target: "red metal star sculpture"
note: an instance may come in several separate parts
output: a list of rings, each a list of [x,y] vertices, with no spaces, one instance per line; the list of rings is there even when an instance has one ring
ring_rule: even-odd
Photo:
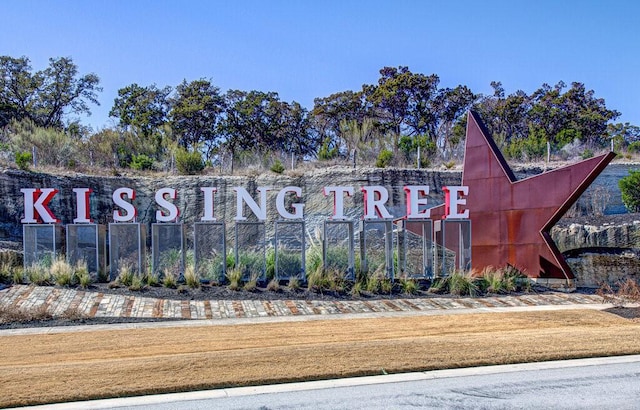
[[[462,185],[469,187],[467,205],[472,223],[472,266],[478,270],[488,266],[500,267],[510,265],[522,270],[531,278],[547,279],[551,282],[559,279],[567,283],[563,286],[573,287],[574,275],[550,236],[550,230],[615,156],[613,152],[588,159],[572,165],[556,169],[521,180],[517,179],[477,114],[470,112],[468,116]]]

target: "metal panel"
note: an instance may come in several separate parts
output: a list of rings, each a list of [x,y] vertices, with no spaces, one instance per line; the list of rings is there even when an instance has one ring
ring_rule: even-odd
[[[247,281],[255,278],[259,281],[264,282],[266,278],[266,234],[264,222],[257,222],[237,221],[235,225],[235,266],[242,269],[243,273],[243,281]]]
[[[55,224],[23,224],[23,248],[24,254],[23,263],[25,268],[35,265],[51,266],[53,261],[64,253],[64,226]]]
[[[110,272],[110,280],[117,280],[120,270],[125,267],[130,268],[134,273],[142,275],[147,271],[146,267],[147,263],[146,256],[146,231],[146,227],[140,223],[109,223],[109,250]]]
[[[398,274],[408,278],[421,279],[431,279],[433,276],[433,260],[434,250],[432,236],[433,226],[432,220],[420,219],[403,219],[397,222],[398,228],[397,247],[398,245]]]
[[[354,227],[352,221],[342,220],[325,220],[323,228],[323,267],[327,270],[333,270],[344,273],[347,280],[355,280],[354,237]]]
[[[211,281],[220,283],[224,281],[226,270],[226,261],[227,257],[226,246],[226,230],[224,222],[199,222],[194,224],[194,266],[196,273],[202,282],[209,282]]]
[[[86,263],[88,272],[98,277],[101,272],[105,272],[106,262],[106,233],[105,226],[91,223],[85,224],[69,224],[66,228],[67,260],[71,265],[75,265],[79,262]]]
[[[288,280],[295,276],[301,281],[306,280],[305,271],[305,253],[306,249],[305,238],[305,222],[302,220],[284,220],[275,222],[275,276],[276,280]]]
[[[374,219],[360,221],[360,227],[359,231],[360,239],[360,244],[361,270],[369,275],[376,274],[393,280],[394,276],[394,257],[393,234],[393,221],[389,219]]]
[[[184,279],[185,262],[184,241],[184,225],[181,223],[152,223],[152,259],[153,273],[160,278],[171,276],[177,281]]]

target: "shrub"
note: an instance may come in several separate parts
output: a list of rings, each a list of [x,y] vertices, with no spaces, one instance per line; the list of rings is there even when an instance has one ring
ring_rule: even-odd
[[[202,155],[197,151],[190,152],[183,149],[181,149],[176,152],[175,160],[176,158],[176,166],[179,173],[185,175],[192,175],[199,174],[205,168],[205,164],[203,160]]]
[[[382,149],[378,155],[375,165],[376,167],[383,168],[389,165],[391,162],[393,158],[393,152],[389,150],[385,149]]]
[[[630,170],[628,176],[621,178],[618,182],[622,197],[622,201],[626,208],[631,212],[636,212],[640,211],[640,170]]]
[[[627,150],[630,153],[639,153],[640,151],[640,141],[633,141],[628,145]]]
[[[330,160],[336,158],[338,154],[338,150],[337,146],[331,147],[331,140],[327,137],[323,142],[321,146],[318,151],[318,159],[322,161],[323,160]]]
[[[28,171],[30,166],[32,162],[32,154],[29,152],[16,152],[15,155],[15,161],[17,166],[22,170]]]
[[[588,159],[593,157],[594,155],[594,151],[588,148],[581,153],[581,158],[584,159]]]
[[[274,163],[271,167],[270,170],[275,173],[280,174],[284,172],[285,168],[281,161],[278,159],[276,159]]]
[[[144,154],[135,155],[134,154],[129,165],[132,168],[136,170],[148,170],[152,169],[153,165],[153,159]]]
[[[598,289],[597,294],[602,297],[604,302],[613,304],[616,307],[624,307],[629,304],[635,304],[640,303],[640,287],[636,281],[628,277],[625,282],[617,282],[616,285],[617,290],[615,292],[609,284],[605,283]]]

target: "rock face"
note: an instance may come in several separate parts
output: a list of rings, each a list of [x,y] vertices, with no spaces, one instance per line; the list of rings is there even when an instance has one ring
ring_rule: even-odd
[[[567,262],[572,269],[576,277],[576,286],[581,287],[586,287],[597,288],[604,283],[608,283],[613,286],[627,278],[632,278],[637,281],[640,277],[640,251],[637,249],[628,249],[624,250],[614,249],[605,250],[601,249],[586,249],[578,252],[574,252],[565,256]]]
[[[640,220],[635,220],[612,225],[608,224],[601,226],[574,223],[564,227],[554,227],[551,232],[553,240],[564,254],[567,262],[576,276],[576,285],[580,287],[598,287],[605,282],[613,285],[630,277],[638,279],[640,272],[640,251],[638,247],[640,243]]]
[[[565,252],[577,249],[586,248],[632,248],[637,246],[640,242],[640,220],[627,222],[621,224],[597,226],[586,224],[581,224],[573,223],[566,227],[557,227],[552,228],[551,233],[552,238],[561,252]]]

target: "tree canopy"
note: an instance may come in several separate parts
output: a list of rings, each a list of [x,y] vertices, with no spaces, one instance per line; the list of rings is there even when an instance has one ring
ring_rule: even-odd
[[[49,58],[49,66],[44,70],[33,72],[29,59],[25,57],[14,58],[7,56],[0,56],[0,126],[5,126],[12,120],[20,120],[27,119],[42,127],[52,127],[61,129],[64,125],[63,120],[66,114],[90,114],[89,103],[99,105],[97,94],[101,89],[98,76],[94,74],[89,74],[79,77],[77,67],[69,57]]]
[[[141,85],[133,83],[119,90],[108,115],[118,120],[118,126],[93,133],[68,119],[71,114],[90,114],[89,103],[98,104],[99,80],[95,74],[80,75],[71,58],[51,58],[46,69],[34,72],[27,57],[0,56],[0,127],[22,139],[15,149],[24,150],[28,145],[39,146],[25,137],[33,127],[50,127],[66,132],[70,137],[87,139],[89,158],[101,158],[102,163],[126,166],[143,155],[156,164],[169,161],[178,152],[198,152],[211,164],[234,164],[234,160],[251,157],[253,163],[278,155],[293,156],[301,160],[313,158],[330,159],[334,158],[372,163],[380,153],[410,163],[428,164],[429,157],[448,161],[459,153],[464,137],[467,111],[472,108],[479,113],[507,156],[525,158],[541,156],[548,142],[556,150],[571,145],[594,149],[606,147],[610,139],[620,145],[639,144],[640,128],[634,125],[613,123],[621,114],[607,107],[604,100],[580,82],[545,84],[530,94],[520,90],[507,94],[499,81],[492,82],[493,93],[489,95],[476,94],[468,86],[441,87],[439,75],[415,73],[405,66],[381,68],[377,82],[315,98],[310,112],[296,101],[282,101],[277,92],[254,90],[229,90],[223,93],[210,79],[184,80],[176,86]],[[379,163],[397,163],[388,159]]]

